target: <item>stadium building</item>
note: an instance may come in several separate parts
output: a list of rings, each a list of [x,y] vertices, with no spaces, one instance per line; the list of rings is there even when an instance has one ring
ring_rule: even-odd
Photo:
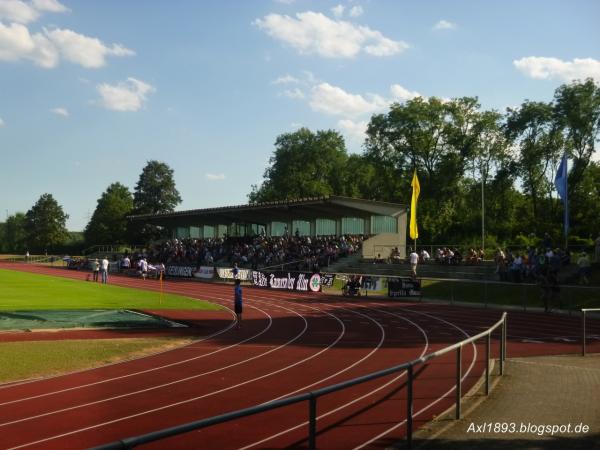
[[[363,242],[363,258],[372,259],[379,256],[387,259],[392,249],[398,248],[402,257],[405,257],[406,243],[407,205],[336,196],[320,197],[180,211],[158,214],[150,214],[130,216],[130,220],[160,226],[168,229],[172,238],[192,238],[199,239],[229,236],[238,237],[258,235],[277,236],[296,234],[303,236],[320,236],[367,235],[371,237]]]

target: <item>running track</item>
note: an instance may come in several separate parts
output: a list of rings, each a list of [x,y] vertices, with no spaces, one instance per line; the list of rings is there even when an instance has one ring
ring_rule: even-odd
[[[246,288],[243,330],[234,330],[231,310],[214,313],[183,311],[168,312],[170,318],[191,321],[197,340],[188,346],[136,360],[42,380],[0,385],[0,448],[63,449],[84,448],[218,414],[315,389],[407,361],[478,333],[500,319],[501,310],[466,308],[418,303],[401,303],[378,299],[351,301],[341,297],[303,294]],[[321,398],[318,404],[318,448],[383,448],[404,437],[406,401],[405,374],[390,376]],[[299,404],[169,439],[146,447],[159,449],[305,448],[308,404]],[[580,318],[519,312],[509,312],[508,357],[578,352]],[[415,426],[420,426],[452,405],[454,397],[455,356],[453,352],[415,370]],[[185,281],[167,281],[164,290],[231,306],[232,286]],[[463,393],[473,386],[484,371],[484,342],[463,348]],[[132,337],[133,333],[59,332],[54,334],[22,333],[2,335],[2,340],[14,340],[35,335],[39,338]],[[1,268],[28,271],[84,279],[83,273],[45,267],[1,264]],[[111,276],[111,284],[157,290],[157,282]],[[589,351],[600,351],[600,320],[589,320],[588,329],[590,336]],[[492,355],[497,358],[499,333],[492,342]]]

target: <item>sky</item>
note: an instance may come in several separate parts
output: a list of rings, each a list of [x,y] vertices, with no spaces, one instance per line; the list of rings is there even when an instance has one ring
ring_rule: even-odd
[[[103,190],[118,180],[133,190],[146,161],[156,159],[170,164],[183,200],[177,209],[190,209],[246,203],[252,185],[260,183],[278,135],[303,127],[341,131],[349,152],[360,152],[366,126],[372,114],[385,112],[391,102],[404,102],[416,96],[448,98],[478,96],[483,108],[501,110],[520,105],[524,99],[549,101],[560,84],[590,76],[600,81],[600,1],[590,0],[504,0],[500,2],[474,0],[414,1],[386,0],[324,1],[298,0],[145,0],[0,0],[0,220],[17,212],[26,212],[43,193],[51,193],[69,216],[67,227],[73,231],[83,230]]]

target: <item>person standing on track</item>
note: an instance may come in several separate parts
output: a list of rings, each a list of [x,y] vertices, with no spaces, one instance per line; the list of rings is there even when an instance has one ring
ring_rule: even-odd
[[[101,267],[100,271],[101,271],[102,284],[107,284],[108,274],[109,263],[108,258],[104,257],[101,263]]]
[[[94,282],[98,282],[98,277],[100,266],[98,259],[95,259],[94,263],[93,261],[93,280]]]
[[[242,318],[243,304],[241,284],[239,279],[235,279],[234,296],[234,309],[236,316],[237,322],[236,329],[241,329]]]

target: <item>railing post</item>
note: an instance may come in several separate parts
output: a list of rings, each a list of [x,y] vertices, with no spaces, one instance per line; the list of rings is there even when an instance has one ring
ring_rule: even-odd
[[[499,361],[499,374],[503,376],[504,370],[504,344],[505,326],[505,322],[503,321],[501,328],[500,344]]]
[[[586,311],[582,309],[582,356],[586,357]]]
[[[457,348],[456,359],[456,412],[455,417],[457,420],[461,418],[461,386],[462,364],[462,344]]]
[[[507,315],[504,315],[503,325],[504,333],[504,337],[503,335],[504,340],[503,345],[503,358],[504,362],[506,360],[507,348],[507,331],[508,333],[507,326]]]
[[[411,365],[408,369],[408,374],[407,397],[407,446],[409,450],[413,449],[412,448],[412,442],[413,420],[413,366]]]
[[[485,384],[485,392],[486,396],[489,395],[489,391],[490,371],[490,353],[491,337],[491,333],[488,333],[486,337],[486,363]]]
[[[311,396],[309,399],[309,446],[308,446],[310,450],[316,450],[316,417],[317,401],[317,397],[311,394]]]

